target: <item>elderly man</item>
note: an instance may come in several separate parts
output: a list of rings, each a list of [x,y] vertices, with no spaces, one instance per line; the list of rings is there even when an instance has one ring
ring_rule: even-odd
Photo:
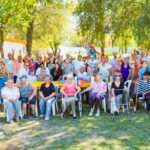
[[[41,85],[40,90],[40,99],[41,97],[40,102],[40,116],[41,118],[45,117],[45,120],[49,120],[50,114],[51,114],[52,106],[55,101],[55,97],[56,93],[55,92],[55,88],[52,82],[51,81],[50,77],[47,75],[45,78],[45,83]]]
[[[7,122],[9,123],[13,122],[13,118],[14,119],[17,121],[18,121],[20,116],[22,119],[21,104],[19,100],[20,95],[19,90],[14,84],[14,81],[11,79],[9,79],[6,84],[6,85],[2,90],[2,97],[4,101],[4,105],[6,113],[7,118]]]

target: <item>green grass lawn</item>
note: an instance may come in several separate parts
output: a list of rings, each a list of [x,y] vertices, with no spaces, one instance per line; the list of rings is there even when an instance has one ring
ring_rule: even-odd
[[[64,119],[60,119],[60,117],[53,118],[49,121],[46,121],[38,119],[31,119],[27,121],[23,121],[18,123],[14,123],[10,125],[5,123],[5,119],[1,116],[0,121],[0,150],[150,150],[150,116],[144,112],[132,114],[130,118],[123,114],[114,122],[111,119],[110,115],[106,114],[102,114],[101,117],[97,118],[93,117],[88,117],[86,113],[82,118],[78,118],[77,120],[73,120],[69,117],[65,117]]]

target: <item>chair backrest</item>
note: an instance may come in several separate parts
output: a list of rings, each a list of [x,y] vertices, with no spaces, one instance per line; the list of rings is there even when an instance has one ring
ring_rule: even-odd
[[[132,80],[127,80],[124,84],[127,91],[129,93],[132,82]]]

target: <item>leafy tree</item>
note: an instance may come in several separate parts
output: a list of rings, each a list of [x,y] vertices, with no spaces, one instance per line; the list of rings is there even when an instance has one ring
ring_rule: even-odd
[[[79,25],[82,35],[86,36],[88,42],[94,43],[98,43],[102,49],[103,50],[104,50],[105,44],[105,11],[106,5],[105,0],[81,0],[83,1],[79,1],[79,3],[75,12],[75,13],[79,18]]]
[[[18,13],[20,8],[18,7],[18,3],[20,2],[13,0],[0,0],[0,49],[2,58],[4,56],[3,49],[3,45],[4,41],[5,33],[9,27],[9,23],[12,21],[18,20],[17,19],[17,17],[19,13]]]

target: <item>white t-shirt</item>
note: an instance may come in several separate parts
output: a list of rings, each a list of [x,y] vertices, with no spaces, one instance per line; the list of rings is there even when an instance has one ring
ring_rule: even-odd
[[[16,87],[11,88],[11,89],[5,86],[2,90],[1,93],[2,97],[5,96],[6,96],[11,99],[14,100],[16,100],[20,97],[20,93],[18,88]],[[7,100],[6,98],[5,100]]]
[[[108,63],[104,64],[99,64],[99,72],[102,79],[103,80],[108,81],[109,74],[109,70],[113,67]]]
[[[79,68],[85,67],[85,63],[82,61],[75,60],[74,62],[73,60],[74,71],[77,72],[81,69]]]
[[[43,70],[39,67],[36,72],[37,77],[38,76],[43,72],[43,74],[50,75],[49,69],[47,67],[44,69]]]
[[[12,60],[6,59],[5,58],[4,62],[6,66],[6,68],[9,74],[10,73],[14,73],[15,67],[14,66],[14,62]]]
[[[18,75],[18,79],[23,76],[27,76],[28,78],[29,73],[28,69],[25,69],[24,66],[21,66],[21,67],[18,72],[17,77]]]

